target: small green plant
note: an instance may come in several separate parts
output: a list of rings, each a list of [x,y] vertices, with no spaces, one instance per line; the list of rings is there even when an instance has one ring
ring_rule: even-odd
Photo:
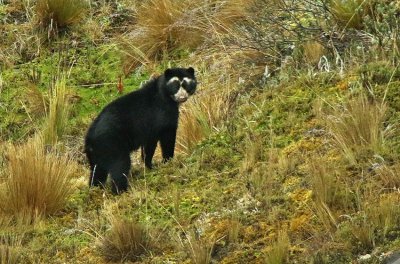
[[[140,260],[140,258],[151,250],[153,246],[149,232],[140,224],[134,221],[120,218],[114,216],[110,216],[111,229],[106,234],[100,238],[98,249],[105,259],[112,261],[135,261]]]
[[[7,150],[7,177],[5,181],[5,188],[0,194],[0,212],[14,216],[17,218],[26,218],[31,217],[33,220],[37,217],[49,215],[55,213],[64,206],[74,187],[71,181],[71,176],[76,170],[75,165],[68,156],[58,154],[50,152],[46,153],[42,138],[39,135],[21,145],[10,145]]]
[[[84,0],[38,0],[35,9],[38,20],[39,25],[46,30],[51,33],[56,33],[80,22],[85,16],[87,9],[87,2]]]
[[[49,105],[47,111],[47,116],[44,125],[43,131],[45,144],[48,145],[54,146],[64,134],[67,127],[67,123],[70,111],[70,108],[67,95],[66,79],[63,77],[56,80],[52,86],[50,91],[49,100]]]

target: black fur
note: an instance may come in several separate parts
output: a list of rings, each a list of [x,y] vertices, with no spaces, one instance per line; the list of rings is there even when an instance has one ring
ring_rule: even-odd
[[[166,83],[173,77],[178,77],[180,81],[185,77],[195,80],[190,83],[183,82],[182,86],[190,96],[196,91],[196,82],[193,68],[172,68],[165,71],[163,75],[149,81],[140,89],[119,98],[107,105],[93,122],[88,130],[85,140],[85,151],[90,164],[91,172],[89,186],[104,186],[109,172],[112,180],[112,193],[120,193],[126,191],[128,186],[127,177],[129,173],[131,164],[130,153],[142,147],[142,157],[147,168],[152,168],[152,159],[159,140],[161,146],[163,162],[173,158],[179,114],[179,103],[173,100],[172,95],[176,93],[180,86],[178,82]]]

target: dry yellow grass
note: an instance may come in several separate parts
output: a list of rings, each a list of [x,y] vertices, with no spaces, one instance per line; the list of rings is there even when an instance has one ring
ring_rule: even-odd
[[[100,237],[98,249],[105,259],[110,261],[136,261],[140,259],[140,257],[144,255],[150,251],[152,247],[151,237],[145,227],[134,221],[123,219],[116,216],[109,216],[111,225],[111,229],[104,236]]]
[[[267,254],[265,261],[269,264],[281,264],[288,263],[289,250],[290,244],[290,240],[287,233],[283,231],[279,231],[277,235],[276,241],[274,243],[271,247]]]
[[[185,248],[193,263],[198,264],[207,264],[211,263],[212,255],[211,257],[212,253],[215,243],[215,238],[211,238],[210,240],[199,238],[193,231],[190,235],[188,234],[186,235],[187,241],[188,242]]]
[[[23,236],[19,236],[15,234],[9,233],[5,233],[7,234],[2,233],[0,236],[0,263],[9,264],[16,264],[21,263],[21,257],[23,253],[23,249],[21,245]]]
[[[120,39],[119,44],[120,50],[124,57],[124,71],[127,73],[139,65],[147,63],[153,60],[160,60],[172,51],[182,49],[190,49],[195,47],[201,43],[205,37],[206,23],[203,14],[204,8],[202,3],[196,3],[192,1],[164,0],[158,1],[154,0],[150,0],[143,3],[137,10],[137,22],[131,33]]]
[[[311,65],[316,66],[323,55],[324,55],[325,51],[324,47],[319,43],[315,41],[309,41],[303,44],[303,54],[305,62]]]
[[[177,149],[186,153],[189,153],[194,146],[201,140],[212,132],[218,130],[218,128],[226,119],[232,106],[232,96],[234,93],[235,86],[228,75],[225,80],[217,80],[215,76],[204,74],[200,75],[201,82],[199,91],[192,97],[190,102],[182,106],[180,114],[180,121],[178,129],[177,142]]]
[[[42,93],[38,88],[37,86],[32,84],[28,88],[26,96],[26,101],[27,99],[30,114],[35,115],[33,116],[39,117],[43,116],[46,112],[46,107],[48,107],[48,102]]]
[[[75,165],[69,157],[54,153],[46,152],[41,136],[36,136],[25,144],[19,145],[10,145],[7,149],[7,163],[5,184],[4,189],[0,194],[0,212],[7,214],[12,215],[18,218],[33,218],[53,214],[62,208],[65,204],[74,186],[71,181],[71,176],[76,169]]]
[[[86,11],[86,1],[74,0],[38,0],[36,4],[35,10],[38,20],[39,25],[44,28],[48,30],[49,33],[56,33],[60,30],[64,29],[69,26],[73,25],[81,21],[85,17]]]
[[[247,19],[251,16],[251,11],[249,10],[254,4],[256,0],[246,0],[224,1],[218,0],[214,1],[215,9],[214,15],[210,21],[213,27],[214,33],[228,33],[232,31],[235,24],[240,23]]]
[[[385,133],[383,123],[385,119],[387,106],[383,103],[379,103],[368,100],[367,96],[363,94],[359,95],[359,96],[352,98],[338,106],[333,106],[331,111],[326,118],[326,123],[328,128],[332,134],[334,141],[338,147],[344,154],[351,164],[356,164],[357,154],[359,151],[366,150],[371,150],[378,154],[385,142]]]

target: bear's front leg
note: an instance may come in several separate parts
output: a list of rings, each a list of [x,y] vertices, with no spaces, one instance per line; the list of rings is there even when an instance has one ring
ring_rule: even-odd
[[[142,147],[142,160],[144,160],[146,168],[152,169],[152,159],[154,155],[157,144],[157,140],[152,139],[152,140],[147,141],[144,147]]]
[[[167,129],[162,132],[160,138],[160,143],[162,151],[163,161],[164,162],[165,162],[173,158],[176,139],[176,128],[170,128],[172,129]]]

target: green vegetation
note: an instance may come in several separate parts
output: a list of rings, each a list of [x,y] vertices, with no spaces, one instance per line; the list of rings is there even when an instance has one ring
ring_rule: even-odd
[[[363,263],[381,263],[393,252],[400,249],[400,135],[398,123],[400,119],[399,18],[400,7],[397,1],[351,1],[337,0],[327,1],[245,0],[223,1],[133,0],[109,1],[41,0],[33,1],[0,1],[0,177],[0,263],[129,263],[359,263],[364,256]],[[88,188],[89,169],[83,150],[83,138],[90,123],[106,104],[120,96],[136,89],[145,81],[173,66],[194,66],[199,82],[199,90],[181,109],[175,158],[166,164],[161,163],[161,154],[156,153],[154,170],[146,170],[137,152],[132,155],[133,165],[129,192],[114,197],[108,189]]]

